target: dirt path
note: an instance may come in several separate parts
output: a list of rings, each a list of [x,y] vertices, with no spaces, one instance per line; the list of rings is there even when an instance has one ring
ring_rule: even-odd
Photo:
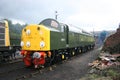
[[[51,71],[44,71],[43,73],[35,75],[35,76],[28,79],[26,80],[78,80],[83,76],[89,71],[88,63],[91,62],[96,59],[100,51],[100,47],[99,49],[96,49],[92,51],[85,53],[73,58],[72,59],[67,61],[62,64],[56,65],[57,66],[52,68],[54,69]]]

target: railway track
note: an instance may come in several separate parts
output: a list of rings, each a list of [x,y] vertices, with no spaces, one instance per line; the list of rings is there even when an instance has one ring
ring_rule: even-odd
[[[60,64],[58,63],[55,64],[50,66],[51,67],[46,67],[41,69],[37,69],[37,70],[28,74],[17,77],[16,80],[26,80],[27,79],[36,77],[37,74],[42,75],[43,72],[43,74],[48,72],[49,71],[54,71],[56,68],[57,67],[61,65],[61,62]],[[72,58],[62,61],[62,63],[67,62],[68,63],[75,59],[85,55],[89,53],[96,53],[98,50],[98,53],[96,55],[98,54],[101,49],[102,48],[98,48],[97,50],[97,47],[95,51],[90,51],[86,53],[78,55],[79,56],[70,57]],[[93,59],[94,59],[94,58],[93,57]],[[51,80],[51,79],[50,78],[50,80]]]
[[[17,77],[16,80],[24,80],[35,77],[37,74],[42,75],[42,73],[47,73],[49,71],[54,71],[54,69],[57,69],[55,68],[65,62],[69,62],[68,63],[75,59],[75,58],[79,58],[79,57],[88,53],[89,53],[88,51],[87,53],[81,54],[80,54],[77,56],[72,57],[69,59],[62,61],[62,63],[60,62],[61,63],[57,63],[53,65],[52,65],[49,67],[42,68],[38,69],[35,71],[28,74]]]
[[[42,68],[42,67],[38,69],[30,68],[26,68],[23,63],[24,62],[18,61],[14,61],[16,62],[11,62],[3,65],[1,66],[0,67],[0,80],[2,80],[3,79],[4,80],[4,77],[7,75],[9,76],[10,73],[12,77],[13,75],[13,79],[19,80],[24,79],[30,78],[35,76],[37,74],[42,74],[43,72],[52,71],[55,67],[59,65],[59,63],[58,63],[55,64],[48,67],[46,67]],[[65,61],[69,61],[75,58],[80,56],[81,55],[77,56],[71,57],[71,59],[66,60],[62,61],[62,63],[67,62]],[[17,77],[16,78],[14,77],[16,74]],[[60,63],[61,65],[61,61]]]
[[[19,60],[5,63],[0,65],[0,76],[13,71],[24,67],[21,65],[24,65],[22,61],[22,59]]]
[[[6,62],[1,63],[0,66],[3,65],[5,65],[17,63],[22,61],[22,58],[18,58],[20,59],[16,59],[10,60]]]

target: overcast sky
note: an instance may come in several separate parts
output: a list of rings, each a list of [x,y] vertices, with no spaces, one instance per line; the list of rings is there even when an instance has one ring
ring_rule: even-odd
[[[60,22],[72,24],[81,28],[87,31],[91,31],[110,30],[115,30],[117,29],[120,22],[120,0],[0,0],[0,18],[5,18],[17,20],[25,22],[29,24],[33,23],[37,24],[42,20],[48,18],[55,18],[55,11],[58,11],[58,21]]]

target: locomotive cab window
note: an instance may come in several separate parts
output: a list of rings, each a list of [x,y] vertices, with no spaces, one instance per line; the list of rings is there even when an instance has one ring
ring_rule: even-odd
[[[47,27],[52,28],[58,30],[60,30],[60,26],[59,22],[53,19],[48,18],[50,19],[46,19],[40,22],[39,24],[41,24]]]
[[[1,22],[0,23],[0,28],[5,28],[5,23]]]
[[[65,26],[63,24],[61,27],[61,32],[65,32]]]
[[[3,36],[5,32],[5,23],[1,22],[0,23],[0,37],[3,38],[5,36]]]

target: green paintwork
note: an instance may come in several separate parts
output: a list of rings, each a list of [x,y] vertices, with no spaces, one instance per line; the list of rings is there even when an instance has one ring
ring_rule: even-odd
[[[94,44],[94,38],[90,36],[78,33],[70,32],[69,33],[69,47],[71,47],[84,46]]]
[[[52,31],[50,31],[50,48],[51,50],[58,49],[65,48],[66,44],[65,40],[62,41],[61,39],[64,39],[64,33],[60,32]]]
[[[61,22],[61,24],[57,21],[53,19],[48,19],[50,18],[43,20],[40,24],[44,25],[50,29],[50,50],[64,49],[66,48],[81,47],[92,45],[94,45],[94,38],[86,33],[84,31],[84,35],[83,33],[79,33],[79,31],[78,32],[72,31],[69,30],[69,26],[65,24],[62,24]],[[78,30],[80,29],[76,29]]]
[[[68,43],[69,47],[70,48],[82,46],[81,47],[88,45],[90,45],[94,44],[94,38],[91,36],[90,36],[83,34],[71,32],[70,31],[68,35],[69,41]],[[66,32],[63,32],[53,31],[51,29],[50,34],[50,49],[52,50],[57,49],[61,49],[66,48],[67,43],[66,45],[67,42],[66,41],[67,35],[66,37]],[[65,39],[63,41],[60,39]]]

